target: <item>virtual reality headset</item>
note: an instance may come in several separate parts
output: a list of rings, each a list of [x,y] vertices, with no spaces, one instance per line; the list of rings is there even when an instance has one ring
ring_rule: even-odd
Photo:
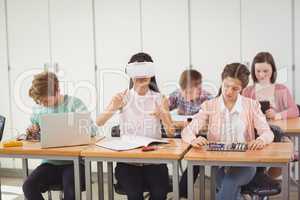
[[[131,63],[126,66],[126,72],[129,77],[134,78],[150,78],[155,76],[155,68],[153,63],[151,62],[133,62],[135,63]]]

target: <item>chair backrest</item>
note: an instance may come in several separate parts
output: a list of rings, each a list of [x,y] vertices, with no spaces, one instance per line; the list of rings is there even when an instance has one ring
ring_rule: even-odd
[[[280,142],[284,140],[284,137],[286,137],[283,131],[279,126],[271,125],[270,124],[270,128],[274,135],[274,142]]]
[[[4,132],[5,122],[5,117],[4,117],[0,115],[0,142],[2,140],[3,132]]]
[[[274,139],[273,142],[280,142],[284,140],[284,137],[286,137],[282,129],[278,126],[274,125],[270,125],[270,128],[274,135]],[[255,138],[259,137],[258,136],[256,128],[255,131]]]
[[[300,115],[300,105],[298,103],[297,106],[299,113],[299,117]]]
[[[120,126],[118,125],[114,126],[111,128],[111,137],[120,137]],[[167,138],[167,135],[165,129],[163,127],[163,125],[161,131],[162,129],[162,136],[163,138]]]

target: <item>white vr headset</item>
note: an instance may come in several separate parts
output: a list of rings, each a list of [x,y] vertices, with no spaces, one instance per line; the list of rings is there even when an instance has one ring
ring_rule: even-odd
[[[155,76],[155,71],[154,64],[151,62],[133,62],[135,63],[131,63],[126,66],[126,72],[129,77],[134,78],[150,78],[154,76]]]

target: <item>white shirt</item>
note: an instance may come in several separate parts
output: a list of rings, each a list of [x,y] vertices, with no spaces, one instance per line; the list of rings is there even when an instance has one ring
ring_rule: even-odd
[[[228,144],[235,142],[245,143],[245,135],[246,127],[245,123],[240,116],[243,110],[241,99],[241,95],[238,95],[236,102],[231,111],[228,110],[225,105],[223,98],[220,98],[221,111],[222,113],[223,119],[223,123],[221,127],[221,142]]]
[[[256,100],[261,101],[269,101],[271,107],[275,108],[275,88],[274,84],[268,84],[264,85],[257,83],[256,82],[255,87]]]
[[[160,120],[155,116],[150,114],[155,112],[156,105],[160,106],[162,103],[162,95],[149,89],[146,94],[142,96],[137,93],[134,89],[131,89],[126,97],[126,106],[121,110],[120,115],[120,126],[121,136],[125,134],[128,135],[137,135],[149,137],[154,138],[161,138],[161,125]]]

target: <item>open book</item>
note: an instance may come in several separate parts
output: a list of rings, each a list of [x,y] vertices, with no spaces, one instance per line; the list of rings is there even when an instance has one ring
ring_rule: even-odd
[[[117,138],[106,138],[96,143],[96,145],[102,147],[113,150],[118,151],[122,151],[134,149],[149,145],[155,143],[168,143],[168,141],[164,139],[157,139],[141,136],[131,136],[124,135],[124,136]]]

